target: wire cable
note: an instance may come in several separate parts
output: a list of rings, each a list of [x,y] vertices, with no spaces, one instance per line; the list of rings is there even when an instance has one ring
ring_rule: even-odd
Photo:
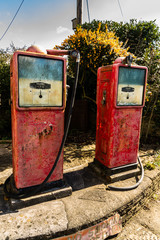
[[[119,5],[120,10],[123,18],[124,18],[123,12],[121,7],[120,0],[117,0]]]
[[[138,182],[134,185],[126,187],[117,187],[109,185],[108,187],[110,190],[121,191],[126,191],[134,189],[138,187],[142,181],[144,177],[144,169],[141,161],[139,157],[138,156],[138,161],[140,165],[141,171],[141,176]]]
[[[87,9],[88,15],[88,20],[90,24],[90,18],[89,7],[88,0],[86,0]]]
[[[25,0],[22,0],[22,1],[14,16],[7,28],[0,39],[0,42],[2,40],[8,31],[9,29],[16,17],[24,1]]]

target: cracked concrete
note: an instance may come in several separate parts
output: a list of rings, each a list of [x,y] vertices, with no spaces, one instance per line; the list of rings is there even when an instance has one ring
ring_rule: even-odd
[[[3,198],[3,192],[2,192],[4,180],[9,176],[12,171],[7,164],[7,170],[2,169],[0,177],[0,220],[1,224],[0,233],[0,240],[41,239],[53,239],[62,236],[71,234],[83,229],[94,225],[108,218],[117,212],[121,215],[124,223],[134,215],[139,210],[144,206],[147,200],[160,186],[160,173],[158,169],[151,171],[145,171],[145,176],[143,181],[139,187],[133,190],[121,192],[107,190],[107,183],[95,173],[90,167],[86,165],[80,168],[75,168],[71,172],[67,171],[65,177],[72,187],[73,191],[72,195],[70,196],[37,204],[32,206],[11,211],[6,207]],[[112,185],[120,186],[136,184],[136,176],[125,180],[112,183]]]

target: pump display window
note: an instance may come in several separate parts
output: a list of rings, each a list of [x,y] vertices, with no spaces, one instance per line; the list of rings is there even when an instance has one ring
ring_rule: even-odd
[[[18,55],[18,79],[19,85],[18,83],[19,91],[19,107],[52,107],[56,106],[61,107],[63,103],[63,70],[64,68],[62,60],[37,57],[32,56],[28,56]]]
[[[147,70],[138,68],[119,67],[118,87],[117,101],[117,105],[120,106],[127,106],[131,105],[140,106],[143,104],[144,88],[146,71]]]

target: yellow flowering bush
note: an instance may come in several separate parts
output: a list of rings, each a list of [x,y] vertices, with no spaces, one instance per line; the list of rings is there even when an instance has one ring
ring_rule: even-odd
[[[93,31],[94,30],[88,29],[90,30],[84,29],[80,26],[78,26],[76,32],[72,35],[71,35],[66,39],[62,42],[61,46],[57,46],[54,48],[61,49],[77,49],[80,51],[81,57],[81,61],[80,63],[82,67],[86,68],[90,68],[96,70],[100,66],[105,64],[109,64],[119,56],[127,56],[128,54],[127,49],[123,48],[122,45],[123,43],[118,41],[120,40],[115,35],[115,33],[108,31],[107,26],[106,24],[106,28],[105,32],[104,32],[100,30],[101,26],[100,22],[99,25],[97,29]]]
[[[88,89],[90,88],[88,80],[92,78],[96,84],[96,76],[98,67],[104,65],[111,64],[118,57],[124,57],[128,55],[128,49],[123,48],[123,43],[119,41],[119,38],[115,36],[115,33],[108,31],[107,24],[105,27],[105,31],[101,31],[101,23],[99,23],[98,28],[94,30],[90,29],[83,29],[82,26],[78,26],[74,34],[69,36],[62,42],[61,46],[55,46],[56,49],[65,49],[69,50],[74,49],[79,49],[81,57],[80,66],[80,79],[79,84],[81,85],[83,92],[83,97],[86,97],[86,93],[85,86],[86,85]],[[72,75],[74,67],[73,59],[69,59],[69,74]],[[89,94],[89,97],[95,98],[95,94]],[[94,73],[94,78],[93,76]]]

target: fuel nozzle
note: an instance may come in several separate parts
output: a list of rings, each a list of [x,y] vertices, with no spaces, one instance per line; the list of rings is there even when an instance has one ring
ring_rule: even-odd
[[[128,55],[128,56],[124,58],[122,62],[123,64],[127,64],[127,65],[131,66],[131,65],[133,61],[133,57],[130,55]]]
[[[80,62],[80,52],[77,50],[62,50],[53,49],[49,50],[45,50],[47,51],[47,54],[54,55],[58,55],[63,56],[64,55],[68,55],[74,58],[76,58],[76,62]]]
[[[76,58],[76,62],[79,62],[80,60],[80,54],[78,50],[70,50],[69,53],[69,55],[73,57],[74,58]]]

